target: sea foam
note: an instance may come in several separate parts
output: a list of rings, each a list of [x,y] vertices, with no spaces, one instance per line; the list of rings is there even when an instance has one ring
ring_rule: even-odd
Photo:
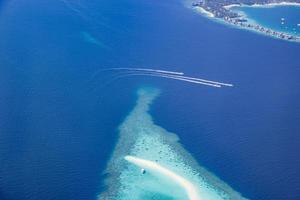
[[[137,200],[141,199],[145,200],[150,199],[162,200],[169,199],[181,200],[204,199],[216,200],[231,199],[244,199],[241,195],[214,175],[199,165],[193,157],[180,145],[177,135],[169,132],[154,123],[151,116],[148,112],[152,101],[160,94],[159,90],[147,88],[138,89],[138,99],[135,107],[119,127],[119,138],[112,156],[108,164],[106,171],[108,176],[105,182],[106,190],[99,195],[99,200]]]

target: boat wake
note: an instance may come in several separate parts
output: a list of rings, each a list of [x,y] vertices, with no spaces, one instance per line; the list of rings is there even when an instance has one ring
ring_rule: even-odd
[[[232,87],[233,85],[234,84],[215,81],[209,80],[195,77],[185,76],[183,72],[171,71],[159,69],[143,68],[108,68],[100,70],[93,76],[94,79],[97,75],[97,74],[105,72],[110,71],[116,72],[116,76],[107,82],[107,84],[109,84],[119,79],[127,77],[138,76],[143,76],[156,77],[169,79],[186,82],[189,83],[198,84],[207,86],[216,87],[218,88],[226,86],[227,87]]]

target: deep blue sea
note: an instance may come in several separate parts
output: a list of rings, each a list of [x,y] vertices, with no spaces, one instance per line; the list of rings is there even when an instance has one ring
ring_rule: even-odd
[[[276,39],[219,24],[200,15],[185,7],[180,0],[159,1],[137,0],[121,0],[117,1],[99,0],[54,0],[50,1],[30,0],[1,0],[0,5],[0,200],[95,199],[102,188],[103,173],[117,138],[117,127],[135,105],[137,89],[144,86],[158,87],[163,92],[153,105],[151,112],[156,123],[170,131],[178,134],[184,147],[203,165],[246,197],[253,199],[262,199],[295,200],[300,199],[300,77],[299,44]],[[100,70],[111,67],[142,67],[181,71],[192,76],[233,83],[233,88],[219,89],[152,77],[131,77],[115,79],[114,74]]]
[[[284,6],[262,7],[249,7],[245,6],[247,7],[235,7],[232,9],[239,11],[241,11],[246,14],[247,17],[259,24],[268,28],[270,28],[277,31],[284,32],[300,36],[300,6]]]

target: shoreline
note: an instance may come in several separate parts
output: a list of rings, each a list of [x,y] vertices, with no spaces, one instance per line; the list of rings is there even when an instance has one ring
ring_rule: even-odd
[[[254,20],[248,17],[244,12],[240,11],[232,11],[232,8],[237,7],[250,7],[271,8],[277,6],[300,6],[300,3],[294,2],[278,2],[280,3],[257,4],[248,5],[246,4],[230,4],[221,6],[222,9],[226,11],[220,17],[220,13],[208,7],[211,11],[207,11],[201,3],[195,3],[191,6],[199,13],[214,19],[218,22],[224,23],[226,25],[230,25],[234,27],[250,31],[277,39],[285,40],[287,41],[300,43],[300,37],[299,35],[288,32],[281,31],[266,27],[260,24]]]
[[[186,193],[190,200],[201,200],[197,191],[195,187],[192,183],[181,176],[170,170],[152,161],[139,158],[132,156],[125,156],[124,159],[133,164],[145,169],[145,170],[152,171],[153,171],[169,178],[175,182],[183,188],[186,192]]]
[[[213,13],[210,12],[205,10],[205,9],[201,7],[197,7],[197,9],[196,7],[197,11],[204,15],[208,17],[213,18],[215,17]]]
[[[229,10],[234,7],[252,7],[269,8],[279,6],[300,6],[300,3],[294,2],[280,2],[278,3],[259,4],[254,4],[250,5],[244,4],[230,4],[222,7]]]
[[[278,2],[280,3],[276,3],[262,4],[253,4],[252,7],[263,7],[268,8],[278,6],[300,6],[300,3],[294,2]]]

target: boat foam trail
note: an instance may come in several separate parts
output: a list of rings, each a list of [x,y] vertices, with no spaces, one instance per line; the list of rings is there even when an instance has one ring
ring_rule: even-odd
[[[220,82],[208,80],[199,78],[192,77],[186,76],[177,76],[180,77],[187,79],[199,81],[204,82],[216,84],[224,86],[227,86],[232,87],[233,85],[234,84]]]
[[[167,74],[181,75],[185,74],[182,72],[170,71],[166,70],[162,70],[147,68],[107,68],[100,71],[102,71],[120,70],[136,71],[140,71],[155,72]]]
[[[214,87],[218,87],[218,88],[222,86],[218,84],[216,84],[205,82],[194,80],[184,78],[178,77],[167,75],[155,75],[153,76],[168,78],[176,80],[179,80],[192,83],[200,84]]]
[[[171,75],[168,75],[156,73],[126,73],[128,74],[121,75],[113,79],[116,80],[120,78],[123,78],[133,76],[149,76],[165,78],[170,79],[182,81],[191,83],[204,85],[214,87],[220,88],[222,86],[218,84],[216,84],[205,82],[194,80],[183,78]]]
[[[84,13],[82,10],[83,9],[75,8],[77,7],[71,4],[75,1],[61,0],[60,0],[66,7],[74,12],[80,17],[88,22],[90,22],[92,20],[92,16]],[[106,27],[107,28],[113,31],[119,32],[121,30],[118,30],[115,28],[105,23],[103,23],[98,20],[97,21],[93,20],[93,24]],[[80,3],[76,2],[80,7],[84,8],[84,6]]]
[[[166,176],[177,183],[179,185],[185,190],[189,200],[201,200],[201,199],[195,187],[192,183],[181,176],[170,170],[152,161],[132,156],[124,156],[125,160],[138,166],[150,171],[161,174],[164,176]]]
[[[173,78],[183,79],[187,79],[195,81],[202,82],[210,83],[214,85],[218,85],[232,87],[233,85],[233,84],[221,82],[204,79],[193,77],[187,76],[183,76],[184,74],[183,72],[179,72],[163,70],[159,70],[147,68],[107,68],[100,71],[120,70],[126,70],[132,72],[147,72],[159,75],[169,75],[167,76],[173,75]]]
[[[210,83],[212,84],[224,86],[233,87],[233,84],[221,82],[213,81],[205,79],[198,78],[194,77],[187,76],[177,75],[172,75],[173,76],[171,77],[178,78],[182,78],[186,79],[191,80],[202,82]],[[150,73],[153,74],[163,75],[165,74],[159,73],[152,72],[154,73]],[[172,76],[170,75],[168,75],[168,76]]]

